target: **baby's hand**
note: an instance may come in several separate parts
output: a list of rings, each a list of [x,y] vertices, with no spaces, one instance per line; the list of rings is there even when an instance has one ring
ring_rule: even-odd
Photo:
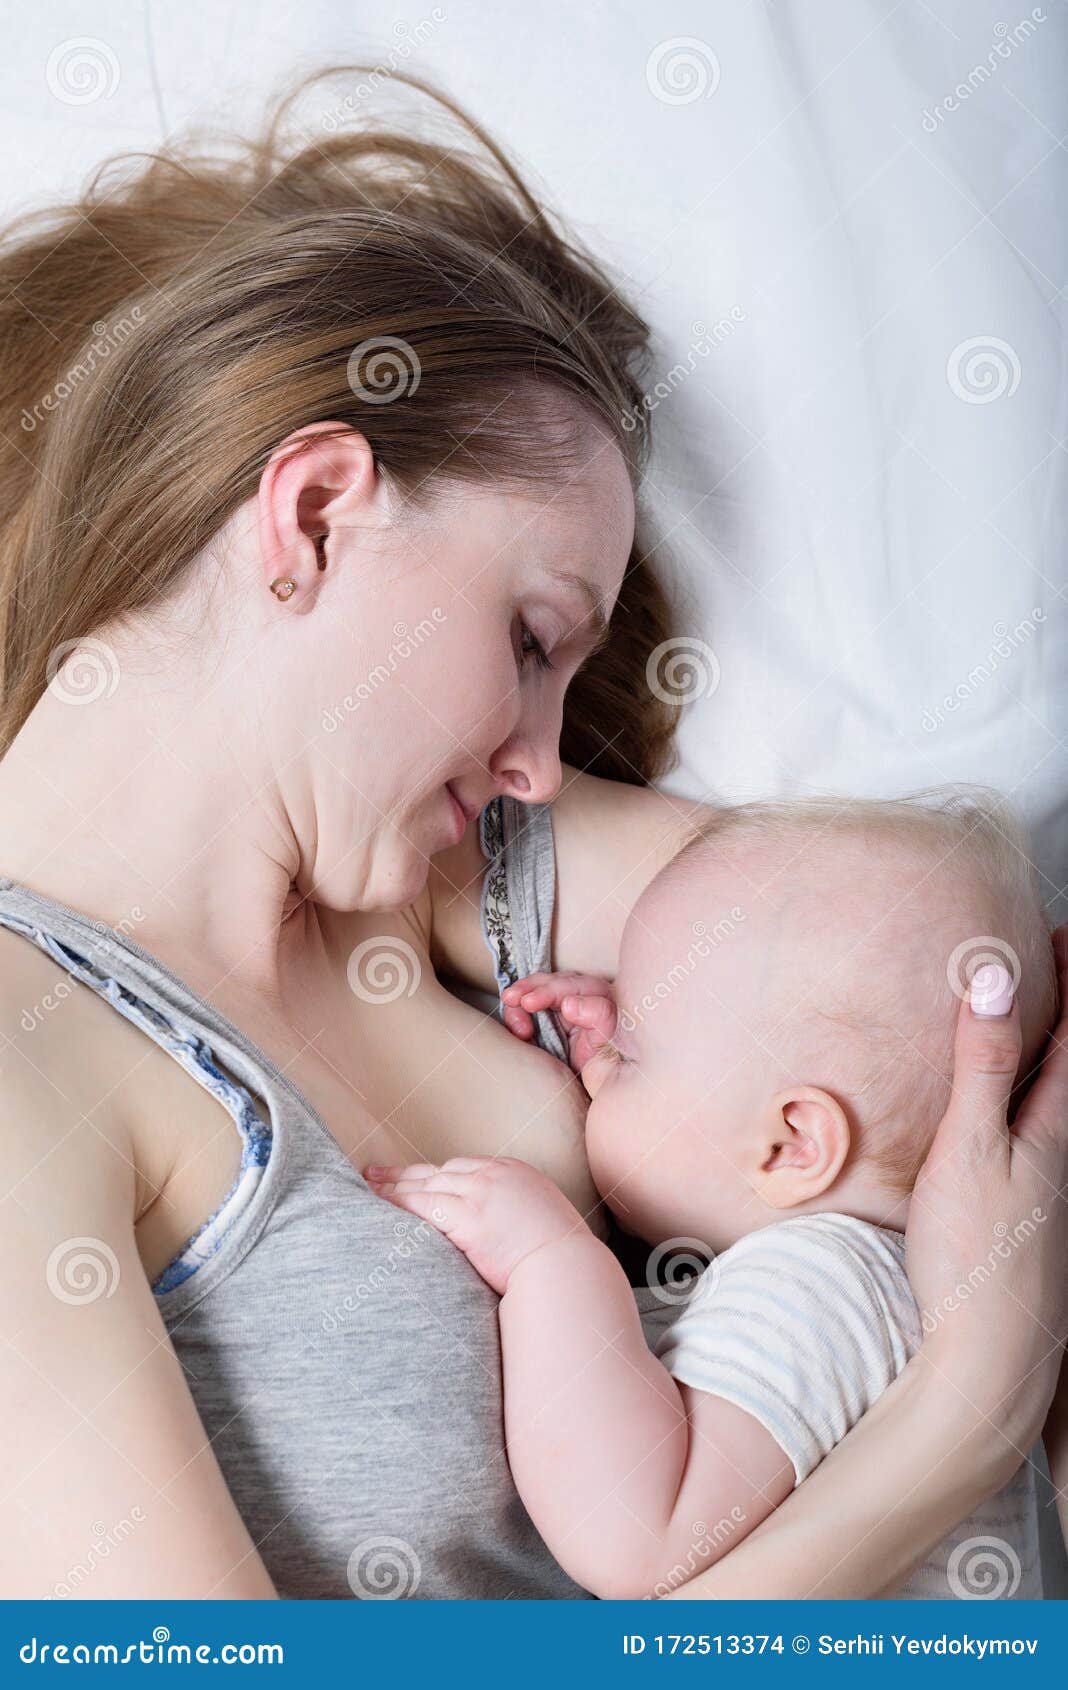
[[[363,1172],[371,1189],[399,1207],[431,1223],[460,1249],[497,1294],[504,1295],[510,1276],[519,1262],[539,1247],[587,1228],[580,1214],[549,1178],[528,1164],[513,1158],[454,1157],[440,1167],[423,1162],[405,1167],[370,1166]]]
[[[614,1034],[618,1015],[608,980],[576,973],[543,972],[530,975],[505,988],[501,995],[505,1010],[504,1023],[516,1036],[528,1040],[533,1036],[532,1013],[544,1010],[554,1010],[567,1031],[570,1066],[579,1074],[604,1042]]]

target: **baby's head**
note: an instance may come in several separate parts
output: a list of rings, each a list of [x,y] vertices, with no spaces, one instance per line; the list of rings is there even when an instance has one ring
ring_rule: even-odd
[[[834,1211],[901,1228],[912,1186],[950,1096],[954,1034],[960,1004],[979,965],[1000,960],[1014,977],[1024,1039],[1019,1086],[1036,1068],[1056,1012],[1056,985],[1050,936],[1020,824],[994,796],[953,791],[898,801],[821,800],[746,804],[721,811],[691,839],[642,894],[625,927],[615,994],[620,1019],[616,1039],[583,1070],[588,1091],[587,1147],[596,1184],[624,1226],[651,1242],[696,1236],[718,1251],[754,1229],[801,1212]]]

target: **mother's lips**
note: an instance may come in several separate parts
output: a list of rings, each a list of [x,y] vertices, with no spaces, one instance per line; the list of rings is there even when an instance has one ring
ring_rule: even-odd
[[[479,813],[482,805],[465,798],[451,782],[446,782],[446,789],[454,799],[462,811],[467,821],[473,820]]]

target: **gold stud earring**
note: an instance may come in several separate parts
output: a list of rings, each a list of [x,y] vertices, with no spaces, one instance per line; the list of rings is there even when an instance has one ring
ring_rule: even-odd
[[[282,602],[288,601],[296,590],[298,584],[294,579],[286,577],[276,579],[270,583],[270,591]]]

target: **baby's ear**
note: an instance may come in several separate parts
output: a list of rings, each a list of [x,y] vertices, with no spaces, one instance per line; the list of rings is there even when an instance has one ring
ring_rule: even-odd
[[[845,1162],[850,1146],[850,1131],[845,1111],[835,1098],[823,1090],[805,1085],[796,1085],[779,1091],[769,1100],[761,1128],[761,1158],[754,1182],[757,1193],[771,1208],[791,1208],[819,1198],[834,1184]]]

